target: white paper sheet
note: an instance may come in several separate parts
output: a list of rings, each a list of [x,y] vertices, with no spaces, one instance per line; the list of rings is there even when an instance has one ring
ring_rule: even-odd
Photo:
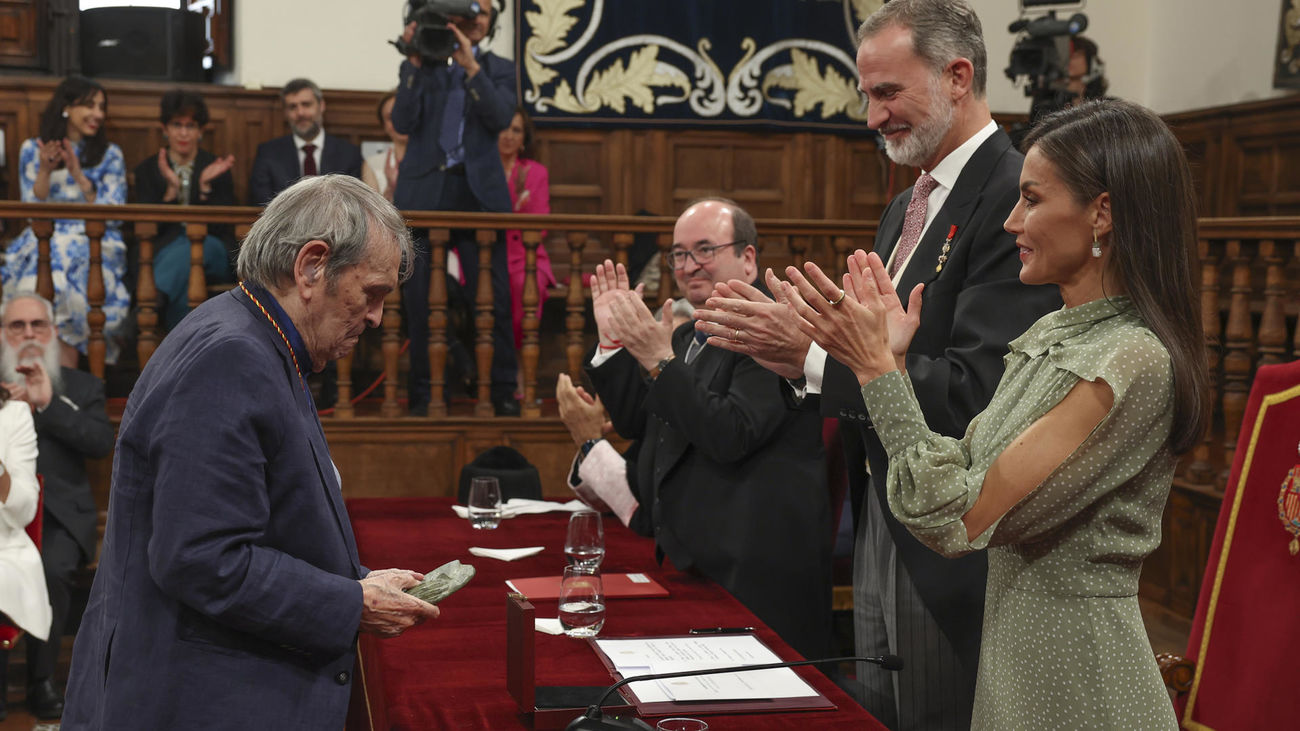
[[[597,639],[597,643],[623,677],[654,673],[666,673],[780,662],[780,658],[752,635],[727,635],[659,638]],[[630,683],[630,687],[643,702],[758,699],[812,697],[818,694],[789,668]]]

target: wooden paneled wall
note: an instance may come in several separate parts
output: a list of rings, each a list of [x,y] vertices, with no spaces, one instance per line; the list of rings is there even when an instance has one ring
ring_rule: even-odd
[[[595,214],[633,214],[643,210],[671,216],[692,198],[723,194],[736,199],[757,218],[874,219],[888,200],[890,167],[870,137],[846,137],[807,133],[722,132],[709,130],[610,130],[542,128],[538,135],[536,157],[550,168],[552,210],[558,213]],[[258,143],[287,133],[278,90],[194,85],[205,96],[212,116],[202,144],[216,154],[234,153],[236,194],[246,197],[248,176]],[[103,80],[110,99],[106,127],[108,138],[122,148],[129,170],[156,153],[162,143],[157,101],[173,84]],[[18,154],[22,141],[37,133],[41,113],[59,79],[45,77],[0,77],[0,126],[5,136],[4,197],[18,198]],[[384,140],[376,115],[380,92],[325,91],[327,132],[353,141]],[[909,170],[895,170],[894,192],[908,186],[915,175]]]

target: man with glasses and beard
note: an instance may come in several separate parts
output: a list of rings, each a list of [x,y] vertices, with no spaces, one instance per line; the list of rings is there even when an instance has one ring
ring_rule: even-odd
[[[40,719],[60,718],[64,699],[52,680],[64,631],[74,623],[69,616],[70,599],[77,572],[96,555],[98,512],[85,471],[85,459],[108,456],[113,446],[114,431],[106,413],[103,383],[92,374],[59,366],[56,326],[50,302],[35,294],[17,294],[0,311],[4,339],[0,343],[0,378],[14,400],[25,402],[31,407],[38,440],[37,472],[44,477],[44,530],[41,552],[52,611],[52,623],[47,642],[27,637],[28,709]]]
[[[871,15],[858,31],[859,88],[869,99],[868,126],[881,134],[887,155],[895,164],[921,168],[917,183],[890,202],[882,216],[874,246],[911,312],[922,303],[919,326],[906,354],[906,370],[930,427],[947,436],[962,437],[971,418],[986,407],[1002,374],[1008,343],[1043,315],[1062,306],[1054,288],[1022,285],[1015,238],[1002,227],[1019,197],[1019,177],[1024,157],[992,120],[985,94],[987,59],[980,21],[966,0],[892,0]],[[907,663],[903,671],[888,675],[859,670],[864,706],[891,729],[969,729],[985,598],[986,557],[982,552],[948,560],[921,544],[895,519],[884,499],[888,456],[870,423],[856,377],[798,331],[792,310],[737,282],[695,314],[711,344],[748,355],[791,381],[799,392],[821,393],[822,414],[840,418],[857,522],[854,579],[855,642],[858,655],[898,654]]]

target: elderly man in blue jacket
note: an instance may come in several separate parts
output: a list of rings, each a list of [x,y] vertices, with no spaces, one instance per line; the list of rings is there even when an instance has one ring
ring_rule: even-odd
[[[64,729],[340,729],[345,721],[358,631],[394,636],[439,613],[437,608],[400,591],[419,582],[421,574],[397,569],[369,572],[360,565],[339,482],[306,382],[306,374],[351,351],[366,326],[379,326],[385,296],[399,285],[399,272],[410,253],[410,237],[397,210],[358,180],[337,174],[304,179],[275,198],[252,228],[239,254],[239,286],[201,305],[166,338],[135,385],[121,422],[113,470],[109,514],[98,571],[75,647],[63,724]]]

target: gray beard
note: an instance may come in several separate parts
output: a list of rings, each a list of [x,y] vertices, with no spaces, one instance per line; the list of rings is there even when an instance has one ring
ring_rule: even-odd
[[[896,164],[919,168],[932,158],[950,128],[954,114],[954,105],[950,100],[943,96],[937,82],[931,84],[929,91],[931,99],[931,117],[913,126],[910,132],[902,141],[895,143],[885,142],[886,154]]]
[[[59,361],[59,351],[56,338],[48,344],[32,343],[23,345],[19,350],[9,346],[7,342],[0,341],[0,380],[9,383],[25,383],[27,377],[17,371],[18,366],[41,362],[51,383],[53,394],[56,397],[63,392],[63,386],[61,368]],[[20,360],[18,354],[21,349],[29,352]],[[30,351],[40,349],[40,356]]]

